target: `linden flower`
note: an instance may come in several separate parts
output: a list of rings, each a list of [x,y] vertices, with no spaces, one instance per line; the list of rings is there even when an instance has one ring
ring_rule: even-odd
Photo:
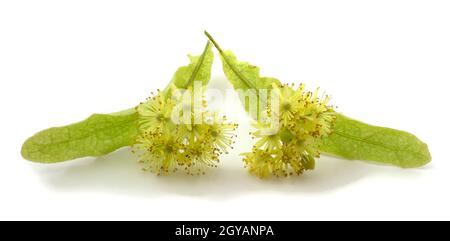
[[[161,129],[164,125],[170,124],[171,111],[176,104],[174,100],[173,100],[167,96],[162,92],[158,90],[158,94],[148,98],[145,103],[141,103],[137,108],[137,110],[140,116],[139,120],[139,124],[140,128],[150,131],[151,130]]]
[[[177,171],[177,162],[178,154],[182,147],[179,142],[174,135],[170,135],[159,130],[160,129],[156,129],[143,132],[138,136],[136,140],[136,144],[133,146],[134,150],[140,151],[138,155],[139,155],[139,162],[145,164],[144,170],[148,170],[157,173],[167,173],[170,171]]]
[[[269,106],[266,111],[271,120],[279,121],[278,131],[268,134],[264,130],[270,124],[260,121],[255,124],[256,131],[252,132],[253,138],[258,139],[253,148],[252,153],[244,153],[244,162],[250,173],[254,174],[262,178],[272,176],[283,176],[300,175],[306,170],[310,170],[314,169],[315,163],[315,158],[320,156],[319,146],[321,138],[331,134],[332,126],[336,117],[332,106],[328,106],[329,96],[318,97],[318,89],[313,93],[309,92],[305,92],[303,83],[296,90],[293,85],[284,85],[280,86],[274,85],[274,90],[279,96],[278,111]]]
[[[279,91],[280,104],[279,109],[279,117],[281,121],[285,124],[287,124],[294,116],[296,113],[294,112],[300,108],[301,108],[302,103],[300,102],[296,93],[292,88],[287,87],[283,87],[274,89]]]
[[[193,122],[194,118],[192,113],[191,123],[183,123],[177,124],[172,121],[171,117],[174,110],[177,116],[177,110],[175,110],[177,101],[170,98],[162,92],[158,92],[158,94],[150,98],[145,102],[140,104],[137,108],[139,115],[139,124],[140,132],[133,146],[133,151],[139,156],[139,162],[144,165],[144,170],[148,170],[159,175],[165,175],[176,171],[182,169],[189,175],[194,175],[205,174],[205,170],[209,167],[217,167],[220,154],[227,153],[227,149],[233,144],[232,138],[236,136],[232,132],[237,128],[237,124],[227,123],[225,116],[219,118],[216,113],[205,111],[200,112],[200,123]]]

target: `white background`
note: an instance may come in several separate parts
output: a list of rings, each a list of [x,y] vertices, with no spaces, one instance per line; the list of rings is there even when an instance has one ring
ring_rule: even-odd
[[[446,1],[156,1],[17,1],[0,2],[0,70],[1,100],[0,219],[141,219],[160,220],[183,219],[243,220],[262,219],[291,220],[318,219],[449,219],[450,215],[450,181],[448,92],[450,77],[450,3]],[[189,177],[182,175],[159,177],[143,172],[127,148],[101,158],[87,158],[54,165],[37,164],[23,160],[20,155],[21,144],[29,136],[40,130],[81,120],[93,113],[109,113],[135,106],[153,91],[166,85],[176,68],[187,63],[186,53],[200,54],[205,44],[204,28],[208,30],[224,48],[233,50],[239,58],[260,66],[263,75],[276,77],[285,82],[306,83],[311,90],[318,86],[333,97],[332,102],[346,115],[374,124],[411,131],[428,144],[434,160],[426,167],[408,170],[325,157],[318,160],[316,170],[290,179],[264,180],[248,175],[238,154],[250,149],[247,123],[241,123],[235,151],[223,157],[220,168],[209,171],[207,176]],[[211,86],[229,88],[217,57]],[[244,116],[240,107],[227,105],[221,111],[234,117]]]

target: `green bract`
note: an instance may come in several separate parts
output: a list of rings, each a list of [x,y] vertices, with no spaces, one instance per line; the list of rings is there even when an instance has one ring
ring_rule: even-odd
[[[420,167],[430,162],[431,158],[427,145],[420,140],[415,136],[407,132],[389,128],[373,126],[344,116],[345,115],[338,114],[333,130],[333,134],[323,139],[323,143],[321,150],[326,153],[353,160],[364,160],[390,164],[405,168]]]
[[[219,155],[226,152],[228,147],[232,144],[231,138],[235,135],[230,133],[236,128],[235,124],[225,123],[225,117],[218,117],[216,113],[205,111],[201,108],[206,107],[205,101],[200,99],[201,105],[198,113],[202,117],[207,117],[216,122],[198,124],[190,123],[173,123],[171,119],[172,112],[181,100],[175,98],[179,90],[186,90],[182,96],[192,94],[195,83],[199,83],[201,88],[207,85],[210,79],[213,60],[212,46],[208,41],[201,55],[197,56],[189,56],[190,61],[189,65],[178,68],[167,87],[136,107],[125,111],[112,114],[95,114],[81,122],[66,126],[47,129],[36,134],[27,140],[22,147],[22,156],[31,161],[45,163],[54,163],[89,156],[95,157],[107,154],[121,147],[132,146],[134,152],[138,154],[140,162],[144,164],[144,169],[160,174],[166,174],[181,167],[186,170],[188,174],[202,174],[207,166],[216,166]],[[188,115],[188,120],[195,118],[193,106]],[[183,104],[194,106],[189,97]]]
[[[121,147],[128,146],[132,144],[137,133],[137,112],[133,109],[115,114],[95,114],[83,121],[67,126],[52,128],[42,131],[34,135],[23,143],[21,154],[25,159],[36,162],[49,163],[59,162],[89,156],[99,156],[107,154]]]
[[[212,46],[209,41],[208,41],[202,54],[198,56],[187,55],[191,61],[189,65],[178,68],[173,77],[171,81],[168,85],[165,91],[169,91],[172,86],[181,89],[186,89],[194,84],[194,81],[198,81],[202,83],[203,87],[207,85],[210,79],[211,75],[211,68],[213,63],[214,55],[212,51]]]
[[[281,83],[277,79],[269,77],[261,77],[259,73],[260,71],[259,67],[252,65],[247,62],[239,62],[235,56],[231,51],[226,51],[222,50],[218,43],[208,34],[210,33],[204,32],[207,36],[214,45],[219,52],[222,60],[223,68],[224,73],[233,86],[235,90],[253,91],[257,98],[256,103],[257,107],[257,111],[256,115],[259,115],[262,110],[260,110],[259,91],[257,90],[263,89],[272,90],[273,84],[280,85]],[[240,97],[246,111],[249,111],[249,101],[244,99],[246,98],[242,94]],[[258,119],[258,116],[252,116],[256,119]]]
[[[297,134],[297,142],[302,144],[299,148],[305,148],[304,143],[313,138],[311,146],[317,145],[322,152],[347,159],[352,159],[370,161],[404,167],[418,167],[424,165],[431,161],[431,156],[428,150],[427,145],[411,134],[403,131],[369,125],[349,118],[341,114],[335,113],[336,119],[332,125],[330,133],[314,137],[314,135],[303,135]],[[280,81],[274,78],[262,77],[259,76],[259,68],[246,62],[239,62],[233,54],[229,51],[224,51],[211,36],[205,31],[206,35],[216,47],[222,57],[223,65],[223,71],[235,89],[254,89],[255,93],[260,89],[268,89],[274,86],[280,86]],[[290,171],[300,170],[297,174],[301,173],[302,167],[295,168],[291,163],[293,158],[296,163],[308,158],[292,157],[279,161],[274,158],[277,154],[269,153],[263,153],[254,147],[252,155],[246,154],[244,161],[248,164],[248,159],[249,155],[252,157],[258,156],[260,160],[258,164],[258,170],[253,172],[250,166],[250,171],[255,173],[260,176],[267,176],[270,174],[279,176],[280,165],[284,170],[286,166],[291,166]],[[275,143],[280,145],[284,148],[291,146],[293,133],[288,133],[290,137],[288,141],[284,141],[285,129],[281,128],[278,134],[280,140],[276,139]],[[296,115],[303,115],[299,118],[312,118],[304,113],[297,112]],[[322,114],[319,113],[314,117],[319,122]],[[245,110],[249,110],[248,102],[245,102]],[[321,121],[320,125],[327,128],[327,124]],[[273,146],[275,134],[270,137]],[[259,114],[266,110],[258,108]],[[266,140],[269,137],[263,137],[259,142]],[[280,103],[281,113],[283,110],[283,103]],[[312,154],[315,150],[303,152]],[[294,148],[291,153],[297,152],[299,150]],[[299,125],[297,121],[291,125]],[[283,171],[280,175],[287,175]],[[316,98],[318,104],[321,100]],[[290,96],[293,94],[289,94],[285,96]],[[288,107],[292,108],[290,103]],[[280,98],[284,98],[282,94]]]

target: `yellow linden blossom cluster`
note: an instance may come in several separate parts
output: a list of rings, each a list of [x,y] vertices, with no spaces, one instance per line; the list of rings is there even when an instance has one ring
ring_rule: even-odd
[[[139,156],[139,162],[144,165],[144,170],[148,170],[159,175],[165,175],[178,170],[183,169],[188,175],[196,175],[205,174],[206,167],[217,167],[220,154],[227,153],[227,149],[234,143],[232,139],[234,136],[233,131],[237,128],[237,124],[230,123],[226,123],[226,116],[219,117],[217,113],[203,110],[199,113],[200,117],[199,123],[193,121],[193,113],[189,112],[192,116],[192,122],[188,123],[174,123],[171,118],[179,114],[175,108],[180,102],[172,98],[165,92],[158,91],[156,95],[148,98],[146,102],[140,104],[137,108],[139,115],[139,126],[140,132],[133,147],[133,151]],[[202,107],[206,107],[206,103],[202,100]]]
[[[244,162],[249,172],[263,178],[268,177],[272,175],[278,177],[282,176],[287,177],[295,174],[300,175],[306,170],[310,170],[314,169],[315,163],[315,158],[320,156],[319,147],[321,138],[332,133],[332,125],[336,117],[332,106],[328,106],[329,96],[318,97],[318,89],[314,92],[306,92],[304,84],[300,84],[296,90],[293,85],[273,85],[274,91],[279,95],[279,109],[276,111],[268,105],[267,111],[267,116],[278,118],[271,118],[279,121],[279,130],[270,134],[266,134],[263,130],[267,128],[267,124],[261,121],[255,124],[257,130],[251,134],[258,140],[254,146],[251,153],[244,153]]]

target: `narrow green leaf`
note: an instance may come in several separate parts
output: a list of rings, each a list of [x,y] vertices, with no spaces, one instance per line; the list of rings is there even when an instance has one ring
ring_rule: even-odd
[[[224,51],[208,32],[205,31],[205,34],[213,44],[219,52],[222,61],[223,69],[224,73],[233,86],[237,90],[246,91],[250,90],[256,96],[257,100],[257,114],[260,114],[260,105],[262,101],[266,101],[263,99],[260,101],[260,90],[268,90],[272,89],[272,84],[281,85],[280,81],[278,79],[269,77],[261,77],[259,67],[253,65],[247,62],[242,62],[238,61],[235,55],[230,51]],[[243,92],[240,96],[241,101],[244,105],[246,111],[249,111],[249,103]],[[269,95],[266,97],[269,98]]]
[[[211,75],[211,70],[213,62],[214,56],[211,43],[208,41],[202,54],[197,56],[188,55],[190,62],[187,66],[183,66],[178,68],[169,84],[166,89],[170,88],[172,84],[176,87],[182,89],[186,89],[194,83],[194,81],[201,81],[203,86],[207,85],[210,79]]]
[[[427,145],[410,133],[389,128],[375,126],[351,119],[338,113],[333,132],[330,136],[324,138],[321,150],[326,153],[347,159],[354,160],[362,160],[394,165],[405,168],[419,167],[424,165],[431,161],[431,157]]]
[[[24,158],[31,161],[45,163],[54,163],[89,156],[100,156],[111,152],[122,147],[131,145],[137,132],[137,118],[138,116],[134,108],[126,111],[112,114],[95,114],[83,121],[73,124],[67,126],[51,128],[38,133],[26,140],[22,147],[21,153]]]
[[[273,83],[280,85],[280,83],[278,79],[267,77],[261,77],[259,73],[260,71],[259,67],[253,65],[247,62],[239,62],[235,56],[231,51],[224,51],[212,37],[209,33],[205,31],[205,34],[214,45],[219,52],[222,60],[224,73],[235,89],[241,89],[246,90],[251,89],[255,90],[264,89],[270,89]]]
[[[235,56],[231,51],[226,51],[222,53],[223,67],[224,72],[226,76],[233,85],[235,89],[252,89],[256,90],[263,89],[271,89],[273,83],[280,84],[279,80],[274,78],[266,77],[261,77],[259,71],[260,73],[260,68],[251,64],[247,62],[239,62]]]

